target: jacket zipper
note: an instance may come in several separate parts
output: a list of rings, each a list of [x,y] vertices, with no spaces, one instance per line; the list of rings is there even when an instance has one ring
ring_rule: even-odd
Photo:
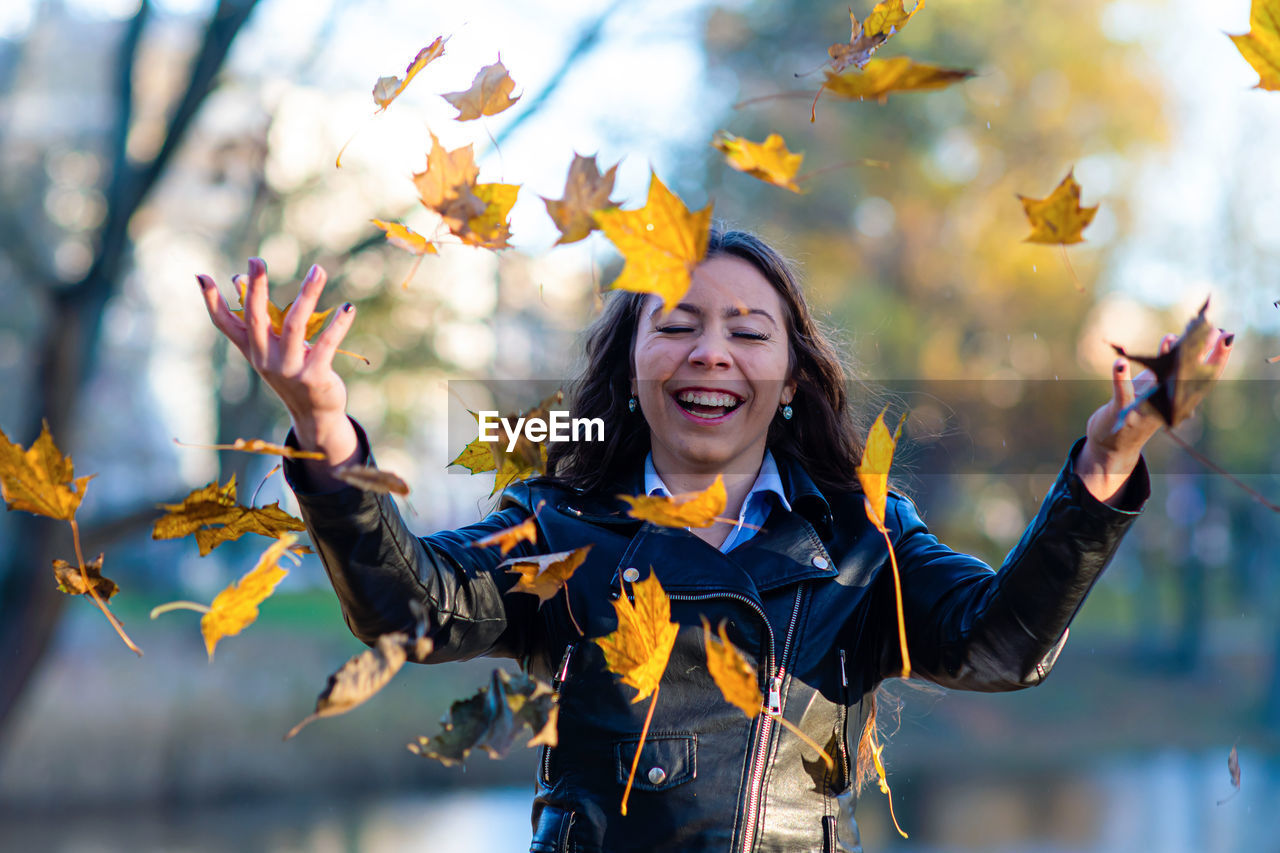
[[[842,764],[846,783],[850,783],[851,769],[847,738],[847,720],[849,700],[849,683],[847,671],[845,651],[842,647],[839,651],[840,673],[842,691],[841,700],[839,704],[838,729]]]
[[[576,643],[569,643],[566,647],[559,665],[553,677],[552,682],[553,695],[558,698],[562,685],[567,679],[571,657],[576,647]],[[550,767],[552,746],[544,746],[542,768],[542,778],[544,782],[550,784]]]
[[[802,601],[803,586],[797,591],[776,672],[769,682],[769,688],[765,704],[766,713],[760,722],[752,768],[748,783],[748,798],[741,851],[749,853],[753,846],[765,766],[768,753],[773,720],[769,714],[781,714],[781,690],[785,674],[785,667],[797,623]]]

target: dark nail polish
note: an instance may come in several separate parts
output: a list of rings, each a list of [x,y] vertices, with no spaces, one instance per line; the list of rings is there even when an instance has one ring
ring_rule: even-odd
[[[345,313],[351,312],[354,308],[353,304],[347,301],[342,307],[342,311]]]
[[[1232,333],[1227,335],[1224,339],[1224,346],[1232,346],[1234,339],[1235,335],[1236,334]]]
[[[196,275],[195,277],[199,287],[203,290],[208,286],[205,281],[200,275]]]
[[[318,265],[312,264],[305,277],[304,283],[309,283],[317,278],[319,271]]]

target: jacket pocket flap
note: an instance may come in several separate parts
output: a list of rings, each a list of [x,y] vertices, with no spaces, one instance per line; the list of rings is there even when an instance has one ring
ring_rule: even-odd
[[[637,765],[633,788],[648,791],[663,791],[684,783],[696,777],[696,734],[651,733],[646,739]],[[617,767],[617,782],[625,787],[640,739],[636,737],[615,742],[614,750]]]

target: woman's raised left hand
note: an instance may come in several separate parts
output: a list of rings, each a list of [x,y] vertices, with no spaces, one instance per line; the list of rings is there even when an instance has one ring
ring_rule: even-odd
[[[1113,395],[1110,401],[1094,412],[1087,423],[1085,444],[1076,462],[1076,471],[1090,492],[1099,500],[1112,504],[1118,503],[1125,484],[1136,467],[1146,442],[1166,424],[1159,415],[1145,406],[1130,411],[1119,429],[1114,428],[1120,413],[1156,382],[1155,376],[1149,369],[1132,378],[1128,359],[1120,356],[1112,366]],[[1210,334],[1200,357],[1203,363],[1214,368],[1214,380],[1218,378],[1226,366],[1234,336],[1216,328]],[[1170,333],[1162,339],[1159,350],[1162,354],[1168,352],[1180,337]]]

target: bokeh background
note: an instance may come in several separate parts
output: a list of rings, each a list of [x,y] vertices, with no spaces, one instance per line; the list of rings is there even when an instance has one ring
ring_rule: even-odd
[[[80,512],[88,553],[106,552],[105,572],[123,587],[113,605],[146,655],[135,659],[92,606],[54,592],[48,560],[71,552],[67,528],[18,513],[0,513],[0,849],[20,851],[365,851],[526,849],[533,751],[450,771],[407,753],[405,743],[435,731],[441,711],[482,684],[493,661],[408,669],[368,705],[281,742],[337,666],[363,647],[348,634],[316,558],[293,570],[250,628],[206,660],[194,613],[147,619],[151,606],[177,598],[206,600],[250,566],[264,542],[241,540],[199,559],[193,541],[151,542],[156,506],[232,472],[250,493],[273,461],[173,445],[284,435],[285,413],[209,326],[192,274],[207,271],[224,287],[252,253],[265,257],[282,304],[312,262],[330,270],[329,306],[351,299],[361,309],[348,345],[373,363],[344,362],[353,414],[370,430],[380,462],[411,481],[410,522],[423,533],[468,522],[487,510],[490,479],[445,470],[468,437],[448,430],[452,380],[561,378],[619,260],[602,236],[562,248],[537,195],[558,198],[574,151],[621,163],[615,198],[639,206],[652,168],[693,208],[712,203],[722,221],[758,231],[801,264],[810,297],[844,344],[870,403],[886,388],[912,413],[900,477],[942,539],[997,564],[1022,531],[1088,413],[1106,397],[1111,341],[1148,352],[1211,295],[1210,320],[1239,335],[1228,374],[1180,435],[1253,487],[1280,500],[1280,366],[1265,363],[1280,346],[1280,94],[1251,89],[1257,78],[1223,33],[1248,30],[1248,0],[933,1],[881,52],[976,69],[977,77],[940,92],[893,95],[885,105],[822,100],[810,125],[808,93],[733,106],[749,98],[815,90],[827,46],[849,34],[844,2],[443,2],[304,0],[5,0],[0,23],[0,428],[25,446],[46,418],[80,474],[96,474]],[[1039,689],[988,697],[897,685],[903,708],[886,754],[906,842],[893,833],[883,795],[866,792],[858,815],[869,851],[1278,851],[1275,811],[1280,792],[1280,518],[1158,436],[1150,445],[1154,498],[1078,617],[1053,676]],[[524,184],[513,215],[513,250],[447,247],[402,287],[413,259],[384,243],[369,218],[398,219],[430,231],[408,175],[422,168],[431,130],[449,147],[474,142],[484,179]],[[1031,246],[1016,193],[1044,197],[1072,167],[1098,217],[1069,255],[1082,294],[1057,247]],[[707,143],[718,128],[758,140],[775,130],[805,155],[806,195],[793,195],[728,169]],[[438,93],[462,89],[500,54],[524,95],[499,117],[460,125]],[[447,53],[375,120],[369,89],[437,35],[450,35]],[[1226,755],[1237,746],[1243,784],[1232,800]],[[293,506],[277,474],[258,496]],[[338,171],[333,156],[355,134]]]

